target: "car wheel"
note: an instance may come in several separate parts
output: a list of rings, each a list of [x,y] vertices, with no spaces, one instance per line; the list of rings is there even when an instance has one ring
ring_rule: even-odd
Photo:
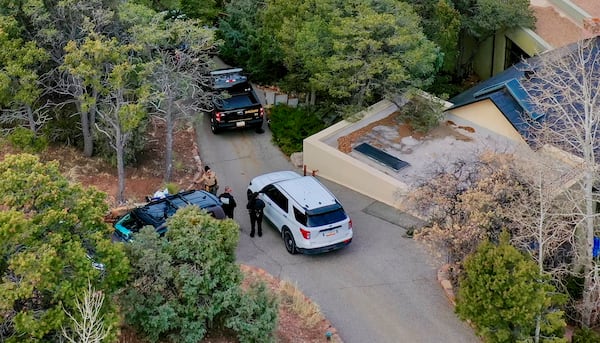
[[[211,118],[210,123],[210,128],[212,133],[214,134],[218,134],[219,132],[219,130],[214,120],[214,119]]]
[[[290,254],[296,254],[297,252],[295,241],[293,235],[290,230],[286,228],[283,232],[283,238],[286,249]]]

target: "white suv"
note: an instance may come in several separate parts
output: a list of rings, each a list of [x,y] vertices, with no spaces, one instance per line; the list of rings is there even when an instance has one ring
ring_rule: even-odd
[[[265,202],[264,216],[280,231],[288,252],[294,254],[298,252],[307,254],[327,252],[341,248],[351,243],[353,235],[352,230],[352,222],[340,203],[333,194],[314,177],[310,176],[302,176],[292,171],[279,171],[257,176],[250,183],[248,189],[248,196],[255,192],[259,192],[259,198]]]

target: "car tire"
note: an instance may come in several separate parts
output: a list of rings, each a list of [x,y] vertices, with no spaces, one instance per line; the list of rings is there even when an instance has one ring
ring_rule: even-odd
[[[297,250],[295,241],[293,235],[289,229],[285,228],[282,235],[286,249],[289,253],[293,255],[297,253]]]
[[[210,121],[210,128],[212,133],[214,134],[218,134],[219,132],[219,130],[213,118],[211,118]]]

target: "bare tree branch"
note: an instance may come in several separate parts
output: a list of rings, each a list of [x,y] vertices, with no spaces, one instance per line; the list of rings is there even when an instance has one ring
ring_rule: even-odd
[[[600,150],[600,57],[599,38],[590,39],[581,41],[577,44],[543,54],[527,63],[526,67],[529,77],[520,81],[529,94],[529,101],[538,113],[543,114],[542,120],[537,122],[532,121],[532,132],[539,145],[549,144],[571,154],[581,162],[571,166],[579,177],[564,194],[566,210],[571,210],[577,228],[575,236],[574,262],[573,271],[583,270],[581,275],[585,278],[580,320],[584,326],[593,326],[598,310],[596,300],[598,296],[595,274],[595,263],[592,250],[594,241],[598,196],[598,160]]]
[[[88,289],[83,295],[82,299],[76,298],[75,305],[77,312],[73,314],[62,308],[72,322],[72,326],[70,330],[62,326],[62,333],[68,342],[73,343],[101,343],[103,339],[107,337],[110,332],[111,327],[105,327],[101,313],[104,300],[104,294],[100,291],[95,291],[89,281],[88,284]]]

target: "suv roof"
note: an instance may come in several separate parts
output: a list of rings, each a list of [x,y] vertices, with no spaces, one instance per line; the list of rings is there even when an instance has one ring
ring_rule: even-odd
[[[191,190],[178,193],[173,195],[169,195],[164,198],[152,201],[145,205],[137,208],[133,210],[138,216],[149,224],[157,227],[164,223],[168,217],[172,216],[179,208],[189,205],[195,205],[203,209],[209,209],[212,207],[220,206],[220,202],[217,197],[210,193],[202,190]]]
[[[212,71],[210,73],[212,80],[212,88],[217,89],[221,89],[232,88],[235,86],[243,87],[247,87],[248,82],[246,76],[242,74],[243,69],[239,68],[225,68]]]
[[[284,180],[303,177],[301,175],[295,172],[291,171],[276,171],[278,172],[273,172],[261,175],[256,177],[251,180],[250,185],[255,191],[259,191],[267,185],[275,183]]]
[[[292,171],[279,171],[261,175],[256,177],[250,182],[250,186],[255,190],[261,190],[268,184],[278,185],[281,190],[287,193],[289,197],[293,199],[306,210],[310,211],[314,209],[337,204],[336,197],[329,191],[313,176],[304,176]]]
[[[326,206],[335,205],[337,202],[334,196],[313,176],[304,176],[299,178],[284,180],[277,183],[283,191],[287,193],[306,210],[312,210],[317,208],[321,208]]]
[[[135,208],[117,221],[114,226],[118,234],[128,240],[132,233],[140,229],[140,226],[150,225],[154,227],[159,231],[166,231],[165,223],[167,218],[171,217],[180,208],[189,205],[195,205],[205,210],[219,220],[225,217],[224,213],[221,207],[221,203],[217,197],[210,193],[203,190],[189,190],[170,195],[160,199],[152,201],[140,207]]]

